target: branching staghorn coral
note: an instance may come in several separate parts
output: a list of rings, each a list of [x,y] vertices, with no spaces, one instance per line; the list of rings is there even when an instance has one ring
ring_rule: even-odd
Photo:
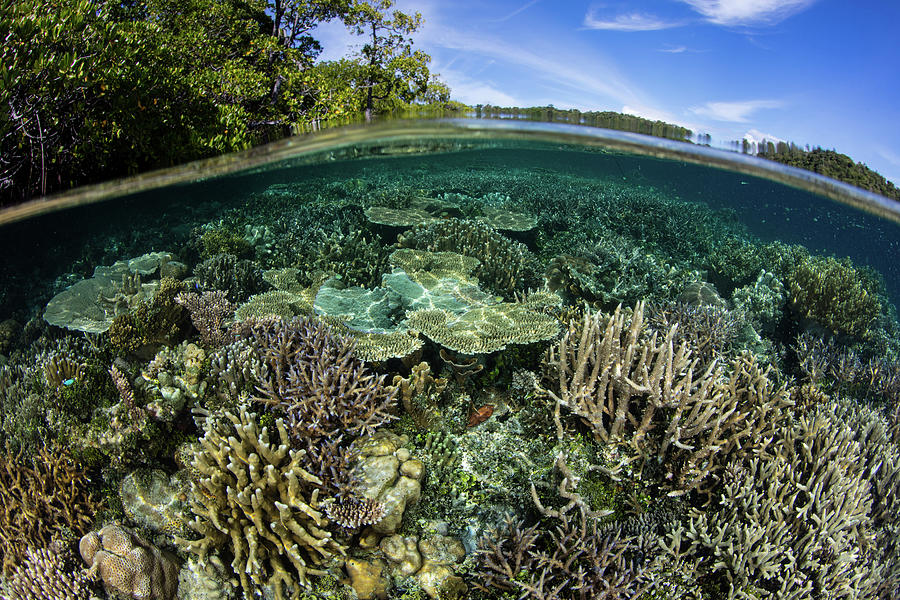
[[[261,401],[285,410],[293,439],[317,439],[344,434],[356,435],[371,434],[376,428],[394,418],[387,411],[395,401],[397,389],[384,385],[384,376],[377,376],[368,372],[363,361],[355,356],[353,339],[332,333],[329,327],[313,319],[299,317],[289,321],[274,319],[259,320],[251,328],[251,333],[267,367],[269,378],[260,385]]]
[[[724,575],[729,598],[895,598],[898,573],[896,548],[881,549],[876,541],[883,536],[872,517],[884,510],[870,490],[879,476],[869,461],[867,446],[880,443],[869,434],[854,430],[844,409],[831,405],[782,424],[766,453],[733,460],[728,466],[722,490],[721,509],[711,512],[693,510],[688,528],[672,530],[669,538],[681,538],[673,546],[689,541],[691,553],[706,557],[707,568]],[[872,578],[875,572],[894,581],[894,594],[881,595],[882,580]],[[889,476],[896,479],[896,465],[882,464],[894,473]]]
[[[48,548],[26,548],[24,554],[24,562],[16,565],[15,570],[0,592],[0,600],[85,600],[91,596],[90,592],[91,586],[90,579],[85,571],[76,567],[73,553],[63,544],[54,541]]]
[[[621,537],[615,532],[605,532],[599,529],[596,520],[589,518],[583,511],[577,515],[561,515],[557,526],[549,530],[540,530],[537,524],[527,528],[512,521],[506,522],[506,530],[483,538],[480,543],[478,577],[472,581],[475,588],[483,592],[509,591],[518,593],[519,598],[537,600],[597,599],[602,600],[635,599],[645,593],[650,585],[645,579],[645,567],[635,564],[631,555],[637,549],[634,538]]]
[[[694,304],[679,301],[661,304],[653,307],[651,318],[652,325],[665,332],[677,324],[676,341],[687,341],[695,357],[701,358],[702,364],[708,364],[718,357],[729,354],[735,341],[744,325],[744,315],[715,304]]]
[[[663,463],[666,469],[666,486],[676,495],[698,487],[712,473],[722,469],[723,457],[732,449],[759,437],[782,412],[788,400],[784,389],[773,386],[766,375],[750,358],[742,357],[734,362],[727,373],[714,361],[695,375],[697,364],[686,343],[675,344],[676,326],[665,332],[644,332],[644,304],[638,302],[630,319],[620,307],[610,317],[587,312],[580,323],[574,321],[555,349],[551,347],[547,362],[556,381],[555,390],[544,390],[555,402],[555,418],[559,438],[564,437],[559,407],[564,406],[580,417],[599,442],[629,449],[631,454],[609,468],[606,473],[613,477],[629,462],[640,461],[641,467],[651,459]],[[760,420],[750,424],[751,417]]]
[[[23,562],[27,546],[39,548],[48,546],[61,528],[81,535],[91,523],[93,516],[102,505],[89,489],[89,480],[78,463],[65,451],[59,448],[43,448],[34,456],[28,459],[22,450],[14,453],[8,449],[0,453],[0,504],[3,508],[0,514],[0,548],[3,558],[3,572],[9,574],[15,565]]]
[[[189,526],[203,537],[197,540],[176,539],[181,548],[197,553],[202,563],[213,550],[226,545],[234,557],[231,564],[247,597],[252,597],[256,585],[273,584],[276,599],[283,600],[286,588],[293,589],[292,599],[300,598],[300,587],[307,584],[308,576],[325,573],[319,566],[345,550],[326,529],[329,521],[320,509],[318,486],[321,480],[303,468],[305,452],[291,448],[289,433],[282,419],[275,420],[274,428],[259,427],[257,415],[240,406],[238,414],[226,413],[221,422],[209,417],[205,423],[205,432],[196,449],[192,466],[196,478],[193,482],[192,510],[196,517]]]
[[[218,347],[230,342],[230,337],[224,327],[225,319],[230,318],[234,313],[235,307],[227,298],[226,292],[218,290],[204,292],[200,295],[194,292],[182,292],[175,297],[175,301],[188,310],[193,325],[200,333],[203,344],[208,347]]]

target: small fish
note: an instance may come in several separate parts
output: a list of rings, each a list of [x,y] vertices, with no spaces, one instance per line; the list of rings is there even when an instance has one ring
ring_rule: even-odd
[[[70,386],[74,384],[75,383],[75,379],[69,378],[71,379],[67,379],[62,382],[64,386]]]
[[[478,409],[470,411],[467,427],[474,427],[485,421],[493,414],[494,406],[489,404],[487,404]]]

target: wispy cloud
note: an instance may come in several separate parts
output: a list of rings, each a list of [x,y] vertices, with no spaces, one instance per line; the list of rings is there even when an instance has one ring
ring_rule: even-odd
[[[810,7],[818,0],[682,0],[713,24],[728,26],[757,25],[771,25],[776,24],[789,17]]]
[[[553,56],[547,53],[539,53],[526,47],[524,43],[510,43],[488,35],[471,33],[451,27],[435,25],[427,30],[427,44],[495,60],[500,64],[526,68],[533,85],[542,80],[554,83],[559,93],[561,86],[580,99],[590,95],[592,104],[601,106],[611,101],[619,103],[639,102],[644,95],[612,65],[596,56],[573,57],[568,55]]]
[[[495,22],[501,22],[506,21],[522,12],[541,1],[542,0],[530,0],[524,4],[511,12],[500,18],[496,19],[491,19],[488,21]]]
[[[440,72],[441,79],[449,85],[454,99],[469,105],[488,104],[499,106],[520,106],[526,103],[503,91],[499,90],[496,86],[489,82],[474,79],[458,71],[444,68]]]
[[[750,101],[727,102],[708,102],[700,106],[690,107],[690,111],[700,116],[719,121],[736,122],[741,123],[748,122],[751,114],[759,110],[766,109],[773,109],[782,107],[785,104],[779,100],[748,100]]]
[[[675,46],[677,47],[662,48],[657,51],[668,53],[673,53],[673,54],[686,52],[688,50],[686,46]]]
[[[625,13],[616,15],[611,18],[598,17],[597,8],[593,7],[584,16],[583,26],[588,29],[622,31],[632,32],[637,31],[650,31],[666,29],[681,26],[682,23],[666,21],[649,14],[636,13]]]

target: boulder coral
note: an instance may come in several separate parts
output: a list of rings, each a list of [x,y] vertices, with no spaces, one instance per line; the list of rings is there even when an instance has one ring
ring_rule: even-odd
[[[174,600],[178,585],[178,575],[180,566],[175,558],[143,540],[127,529],[117,524],[113,524],[87,534],[79,542],[80,553],[88,567],[90,575],[99,574],[106,587],[126,595],[136,600]]]

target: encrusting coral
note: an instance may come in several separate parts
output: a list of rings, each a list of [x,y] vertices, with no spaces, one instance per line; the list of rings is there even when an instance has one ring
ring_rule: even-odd
[[[136,600],[174,600],[178,585],[179,564],[173,555],[162,551],[143,540],[129,530],[117,524],[113,524],[87,534],[79,541],[79,551],[88,567],[90,576],[98,574],[106,587],[126,595]]]
[[[238,414],[226,412],[223,419],[207,418],[205,432],[196,447],[192,467],[193,472],[191,509],[196,516],[189,526],[202,537],[198,540],[176,539],[181,548],[197,553],[202,563],[215,548],[227,547],[234,558],[231,565],[240,580],[244,594],[251,598],[257,586],[272,584],[277,600],[285,598],[285,589],[293,590],[291,598],[300,598],[300,586],[307,586],[309,576],[326,573],[319,567],[330,559],[345,553],[345,547],[338,543],[326,529],[328,522],[319,501],[320,479],[303,468],[305,451],[291,448],[290,436],[283,420],[278,418],[272,427],[260,427],[257,415],[240,406]]]

